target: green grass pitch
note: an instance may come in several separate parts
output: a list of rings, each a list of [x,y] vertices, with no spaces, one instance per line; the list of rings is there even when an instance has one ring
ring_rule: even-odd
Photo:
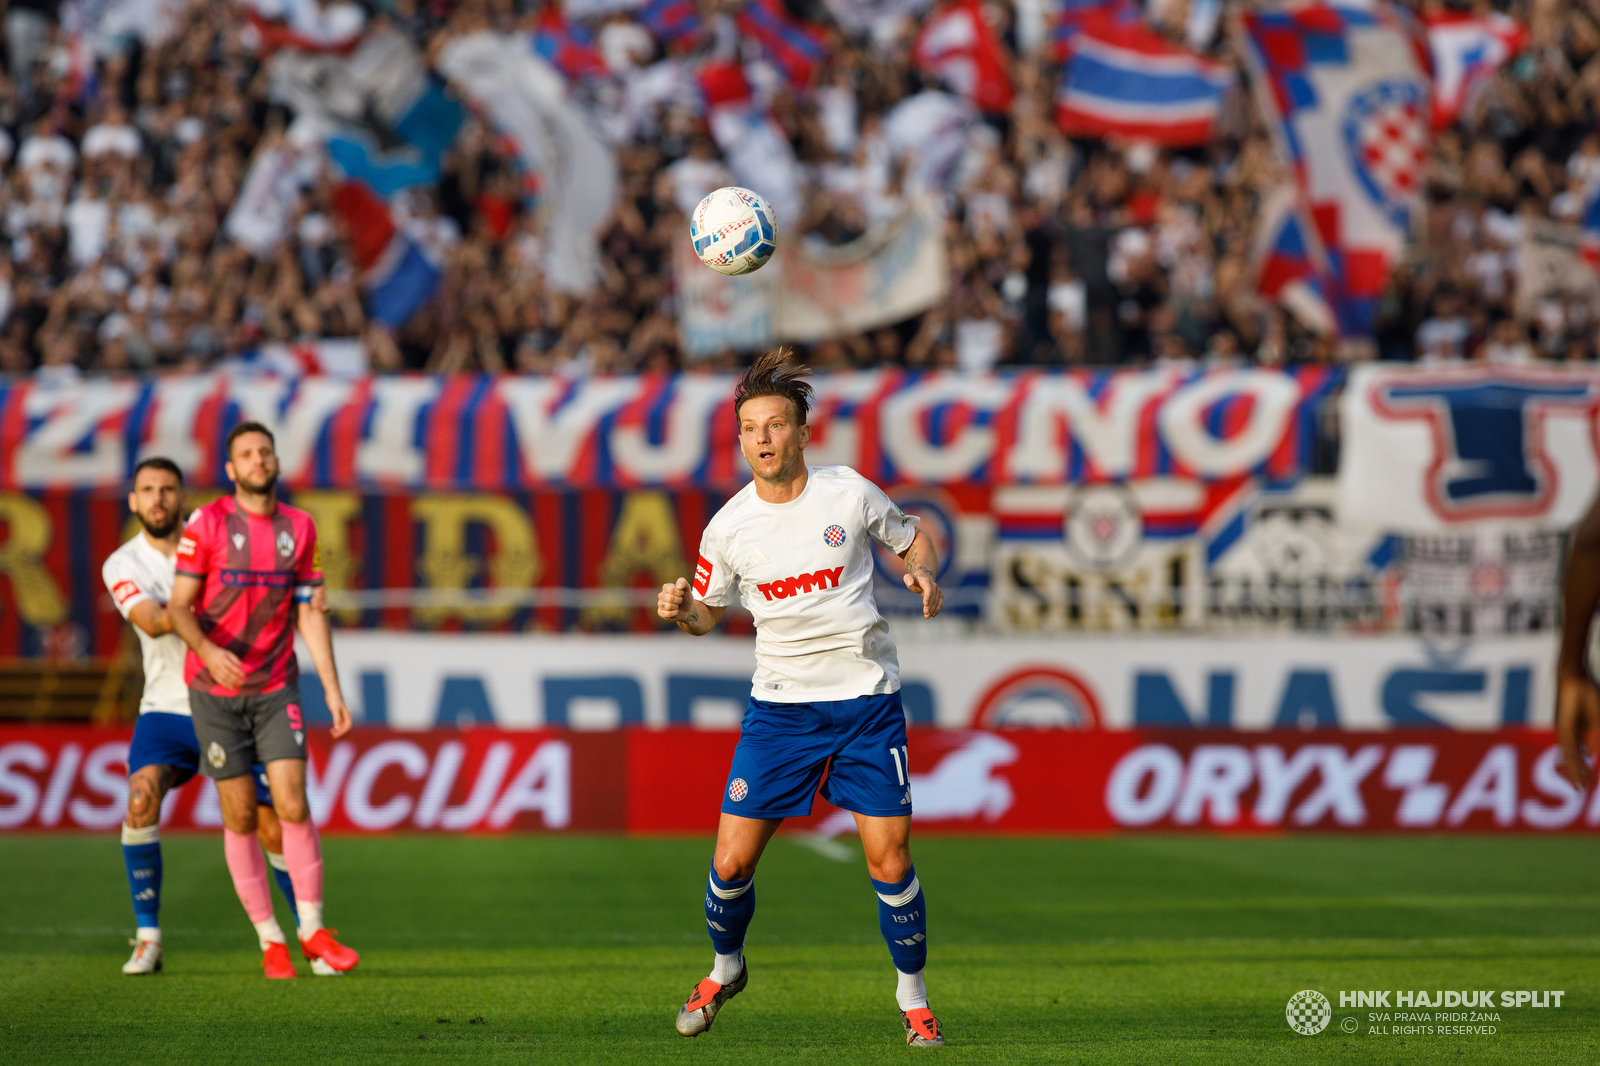
[[[187,1063],[543,1061],[548,1062],[895,1062],[932,1056],[946,1062],[1600,1062],[1600,842],[1582,838],[1300,836],[1259,839],[1160,836],[1065,840],[928,838],[914,844],[930,912],[929,994],[950,1041],[941,1051],[905,1048],[893,999],[893,981],[862,859],[831,859],[780,834],[758,875],[759,905],[747,948],[753,980],[705,1035],[690,1042],[673,1032],[674,1010],[710,965],[700,906],[709,839],[336,837],[325,840],[329,920],[364,957],[355,973],[340,979],[302,978],[289,983],[262,980],[252,933],[231,890],[218,837],[170,835],[164,842],[166,973],[146,979],[120,975],[132,922],[118,846],[110,836],[0,836],[0,1058],[6,1062]],[[1496,1036],[1386,1036],[1367,1033],[1365,1011],[1337,1008],[1338,989],[1564,989],[1562,1008],[1502,1010]],[[1292,1033],[1283,1016],[1288,996],[1311,987],[1334,999],[1333,1026],[1313,1038]],[[1355,1015],[1362,1031],[1346,1036],[1339,1022]]]

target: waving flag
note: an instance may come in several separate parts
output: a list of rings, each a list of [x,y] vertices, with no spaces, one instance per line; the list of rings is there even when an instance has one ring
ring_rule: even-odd
[[[1052,39],[1057,60],[1066,58],[1069,53],[1071,39],[1088,24],[1106,22],[1123,25],[1140,22],[1141,8],[1134,0],[1061,0]]]
[[[319,4],[316,0],[246,0],[244,13],[256,35],[254,50],[267,54],[280,49],[312,53],[348,54],[358,46],[367,18],[360,5],[349,3]]]
[[[334,187],[333,203],[350,236],[351,253],[367,295],[368,317],[391,328],[402,327],[432,295],[442,276],[415,243],[397,230],[386,204],[363,182],[347,180]]]
[[[609,72],[604,60],[592,46],[587,32],[572,28],[556,5],[547,5],[540,13],[532,39],[534,52],[555,67],[570,81],[586,77],[607,77]]]
[[[1009,110],[1013,92],[999,44],[984,17],[978,0],[957,0],[929,16],[916,40],[912,54],[919,69],[938,76],[954,91],[972,100],[986,113],[1002,114]]]
[[[1065,135],[1076,137],[1101,137],[1116,135],[1153,141],[1170,146],[1194,146],[1210,140],[1223,97],[1233,80],[1227,68],[1169,43],[1157,33],[1137,23],[1120,24],[1107,18],[1087,22],[1071,39],[1057,99],[1057,123]]]
[[[1404,250],[1421,196],[1428,141],[1429,82],[1406,26],[1384,6],[1360,7],[1301,2],[1281,8],[1244,11],[1247,57],[1261,108],[1295,174],[1298,191],[1327,257],[1329,294],[1342,334],[1371,336],[1377,303],[1394,263]]]
[[[1454,122],[1475,88],[1490,77],[1497,69],[1524,48],[1528,40],[1527,29],[1510,17],[1497,13],[1480,16],[1455,10],[1423,15],[1433,65],[1434,83],[1432,122],[1434,129],[1441,129]]]
[[[702,32],[703,24],[694,0],[650,0],[638,13],[639,21],[669,50],[688,46]]]
[[[791,86],[799,87],[807,85],[827,55],[825,39],[820,29],[794,19],[785,12],[779,0],[748,0],[737,16],[737,24],[740,31],[756,40],[767,59],[777,66]]]
[[[770,111],[753,103],[750,86],[737,62],[706,62],[696,77],[706,105],[709,129],[738,184],[762,194],[772,206],[781,227],[797,223],[803,211],[801,175],[791,144]]]
[[[1321,335],[1337,333],[1336,320],[1328,299],[1327,264],[1314,232],[1297,206],[1297,192],[1291,187],[1279,187],[1267,195],[1258,213],[1258,229],[1253,257],[1259,293],[1283,305],[1307,328]]]

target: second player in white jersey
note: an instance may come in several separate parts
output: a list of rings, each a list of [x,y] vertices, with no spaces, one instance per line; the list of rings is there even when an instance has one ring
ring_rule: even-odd
[[[752,696],[779,703],[848,699],[900,689],[896,650],[873,598],[874,540],[899,555],[913,543],[919,519],[902,513],[883,491],[848,466],[808,467],[805,486],[798,498],[781,504],[762,501],[752,482],[730,499],[709,523],[703,535],[694,581],[695,595],[710,607],[728,607],[741,596],[758,627]]]
[[[158,607],[164,607],[170,598],[174,574],[174,558],[154,546],[142,531],[120,547],[108,557],[102,568],[103,579],[120,613],[127,619],[139,604],[152,602]],[[139,626],[134,626],[141,646],[145,681],[139,713],[154,711],[190,715],[188,689],[184,679],[184,661],[187,647],[179,636],[169,631],[154,637]]]

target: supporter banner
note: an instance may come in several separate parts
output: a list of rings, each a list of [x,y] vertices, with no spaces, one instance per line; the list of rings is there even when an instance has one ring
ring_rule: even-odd
[[[1344,397],[1339,509],[1343,520],[1401,532],[1444,533],[1495,521],[1564,528],[1575,522],[1594,497],[1600,476],[1600,450],[1595,423],[1600,403],[1600,371],[1583,368],[1479,365],[1418,368],[1359,367],[1352,373]]]
[[[1245,743],[1236,733],[1019,731],[912,731],[908,781],[919,831],[1032,833],[1158,830],[1281,832],[1287,830],[1593,832],[1600,823],[1600,795],[1587,796],[1564,781],[1553,735],[1535,731],[1494,734],[1423,732],[1364,734],[1266,733]],[[737,734],[729,731],[513,732],[486,730],[411,735],[364,729],[336,742],[318,733],[312,740],[307,790],[315,821],[326,830],[351,832],[714,831]],[[125,816],[128,730],[0,726],[0,831],[81,829],[113,832]],[[170,794],[161,813],[164,828],[219,829],[221,818],[214,785],[201,777]],[[811,816],[789,820],[788,827],[831,835],[852,830],[851,817],[818,797]]]
[[[733,487],[749,477],[737,446],[731,407],[734,378],[712,375],[601,377],[287,377],[242,373],[210,373],[135,379],[98,379],[65,386],[19,379],[0,385],[0,488],[121,486],[140,457],[163,454],[181,464],[194,485],[226,484],[221,447],[228,428],[244,418],[264,422],[275,429],[284,483],[293,487],[510,491],[533,488]],[[1311,459],[1316,407],[1338,383],[1338,374],[1316,367],[1294,371],[1160,369],[976,376],[876,371],[820,376],[809,459],[814,465],[849,464],[881,484],[1107,483],[1152,476],[1213,482],[1249,476],[1286,484],[1304,473]]]
[[[976,637],[930,641],[908,633],[915,623],[907,622],[897,642],[904,704],[912,724],[957,728],[1194,728],[1364,730],[1419,728],[1489,730],[1551,723],[1554,638],[1547,634],[1440,643],[1398,636],[1312,637],[1256,634],[1239,638],[1086,636],[1074,638]],[[359,721],[412,730],[481,725],[602,729],[633,725],[735,728],[750,694],[754,641],[717,635],[694,639],[672,632],[658,636],[450,635],[341,631],[335,637],[347,699]],[[303,658],[303,701],[312,719],[326,714],[308,661]]]
[[[582,490],[503,494],[391,494],[309,489],[285,493],[288,501],[309,511],[317,523],[323,568],[331,593],[409,589],[541,592],[555,598],[547,605],[488,602],[337,610],[336,623],[430,630],[468,628],[502,630],[583,628],[604,631],[656,628],[650,611],[621,604],[602,606],[563,603],[558,594],[569,589],[648,589],[689,574],[702,529],[726,497],[709,490]],[[106,593],[100,573],[105,558],[138,529],[121,492],[49,490],[29,493],[0,490],[0,656],[112,656],[131,634]],[[888,604],[909,606],[910,597],[884,563],[880,580]],[[953,586],[987,577],[985,572],[952,571],[960,560],[946,560],[944,579]],[[951,519],[930,511],[933,532],[947,549],[953,537]],[[217,489],[191,489],[191,508],[215,498]]]
[[[590,590],[647,591],[688,574],[703,528],[727,496],[712,490],[584,490],[504,494],[365,494],[340,490],[303,490],[286,493],[288,501],[309,511],[317,524],[324,572],[339,625],[414,629],[649,631],[664,627],[647,606],[630,606],[627,594],[602,604],[566,595]],[[100,567],[115,548],[138,531],[121,492],[48,490],[32,493],[0,491],[0,656],[111,657],[132,634],[104,590]],[[979,487],[890,487],[891,497],[920,517],[938,552],[949,614],[972,618],[983,609],[988,584],[989,490]],[[921,614],[921,598],[903,588],[904,562],[880,547],[875,555],[878,602],[886,614]],[[388,605],[387,593],[438,592],[449,602]],[[725,631],[749,634],[749,618],[736,612],[724,622]],[[465,602],[460,589],[484,598],[510,592],[522,600]],[[195,489],[188,498],[192,508],[215,498],[217,489]]]

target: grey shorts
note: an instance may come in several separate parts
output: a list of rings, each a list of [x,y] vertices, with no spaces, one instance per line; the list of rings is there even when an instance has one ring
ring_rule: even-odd
[[[290,685],[266,695],[217,696],[191,689],[189,693],[193,724],[200,751],[200,770],[204,775],[219,781],[249,774],[253,763],[267,763],[280,759],[306,759],[305,730],[298,687]]]

